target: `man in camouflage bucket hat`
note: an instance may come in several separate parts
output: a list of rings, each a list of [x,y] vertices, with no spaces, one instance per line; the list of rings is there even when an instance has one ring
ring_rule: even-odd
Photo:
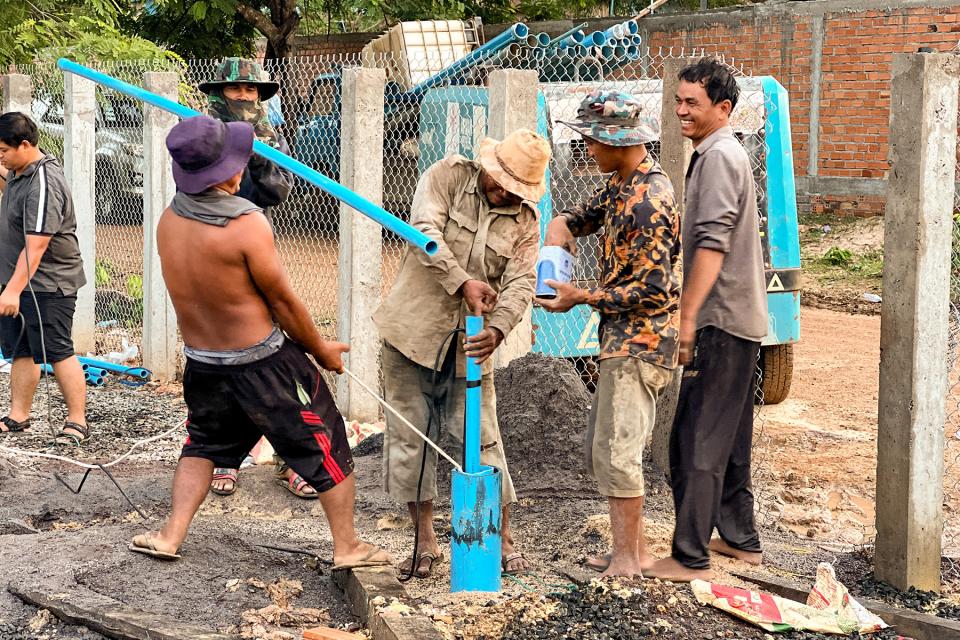
[[[272,126],[267,111],[266,101],[276,95],[280,84],[271,80],[258,62],[241,58],[227,58],[221,63],[217,79],[199,84],[199,89],[208,95],[208,114],[224,122],[244,121],[253,125],[257,139],[289,155],[289,147],[284,139]],[[264,214],[272,221],[269,208],[281,204],[288,197],[293,184],[293,177],[291,173],[258,155],[253,155],[245,172],[238,196],[251,201],[264,210]]]
[[[642,107],[631,95],[616,91],[594,91],[583,100],[578,109],[576,122],[558,121],[573,129],[585,137],[613,147],[630,147],[649,143],[659,139],[659,126],[655,119],[641,117]]]
[[[608,497],[613,543],[610,555],[586,559],[589,567],[610,576],[638,577],[654,563],[646,548],[643,524],[644,484],[642,470],[642,451],[654,427],[657,401],[677,365],[681,271],[679,210],[675,205],[672,183],[643,145],[657,139],[656,124],[642,120],[640,104],[631,96],[617,91],[599,91],[589,94],[580,105],[577,122],[564,123],[582,134],[587,150],[602,172],[612,174],[589,201],[557,215],[548,225],[544,245],[564,246],[573,251],[576,237],[602,232],[602,274],[597,286],[581,290],[573,283],[546,282],[557,291],[553,300],[538,299],[538,304],[551,312],[564,312],[579,304],[589,304],[600,316],[600,341],[599,380],[586,438],[586,468],[596,478],[600,493]]]
[[[256,61],[231,56],[222,62],[218,71],[217,79],[199,84],[199,89],[208,95],[208,114],[226,123],[244,121],[252,125],[257,139],[289,155],[289,147],[283,138],[270,123],[266,102],[278,94],[279,83],[270,80],[268,75]],[[292,189],[293,177],[291,173],[255,153],[250,159],[244,172],[237,196],[250,201],[262,209],[265,216],[273,223],[269,208],[285,201]],[[316,499],[318,494],[301,476],[290,469],[281,460],[276,459],[278,476],[291,493],[301,498]],[[239,469],[215,468],[210,490],[217,495],[231,495],[236,491]]]

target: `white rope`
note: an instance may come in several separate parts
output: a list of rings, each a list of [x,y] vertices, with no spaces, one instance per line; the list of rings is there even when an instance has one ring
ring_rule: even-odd
[[[423,440],[454,466],[460,473],[464,472],[460,464],[459,464],[430,439],[390,405],[372,389],[348,369],[344,366],[344,372],[372,396],[386,409],[395,415],[401,422],[412,430]]]
[[[111,467],[119,463],[128,457],[138,448],[146,444],[163,438],[186,425],[185,419],[174,427],[156,436],[135,442],[127,452],[118,458],[108,463],[102,465],[85,463],[61,456],[12,448],[0,445],[0,451],[4,451],[12,454],[49,459],[65,462],[86,469],[94,469]]]

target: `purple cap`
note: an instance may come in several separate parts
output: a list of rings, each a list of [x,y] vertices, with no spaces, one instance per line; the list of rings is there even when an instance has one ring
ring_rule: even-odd
[[[183,120],[172,128],[166,139],[166,146],[173,159],[173,175],[178,190],[188,194],[197,194],[231,178],[245,168],[252,154],[255,130],[248,122],[236,122],[224,123],[205,114]]]

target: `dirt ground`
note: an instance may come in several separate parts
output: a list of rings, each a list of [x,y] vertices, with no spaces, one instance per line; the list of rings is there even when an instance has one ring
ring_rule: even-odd
[[[126,551],[127,540],[146,526],[156,527],[169,505],[169,484],[182,434],[181,430],[135,454],[113,472],[129,496],[152,520],[145,524],[101,471],[94,472],[76,497],[49,475],[52,470],[63,470],[70,485],[76,487],[83,473],[56,463],[5,456],[0,461],[0,523],[19,522],[41,532],[21,535],[0,532],[0,563],[5,567],[3,582],[60,589],[89,589],[138,607],[222,630],[238,631],[244,617],[272,602],[263,587],[281,579],[300,581],[304,590],[293,606],[319,609],[327,624],[345,626],[355,621],[327,576],[331,550],[328,530],[318,504],[297,500],[278,485],[267,467],[243,470],[237,495],[227,498],[211,497],[204,503],[178,564],[159,564]],[[801,580],[811,579],[817,560],[841,560],[854,545],[867,541],[872,531],[880,318],[804,307],[793,389],[787,402],[762,409],[757,423],[756,484],[769,570]],[[494,606],[569,581],[567,574],[578,571],[584,554],[604,551],[608,534],[605,503],[596,496],[590,480],[564,468],[566,482],[543,482],[543,466],[525,483],[525,456],[511,457],[520,496],[513,518],[518,544],[537,569],[534,575],[505,583],[504,594],[492,599]],[[185,412],[177,388],[153,385],[139,389],[111,386],[90,391],[91,416],[99,434],[83,452],[69,452],[88,461],[110,459],[126,451],[134,440],[159,434],[181,421]],[[409,553],[412,532],[400,507],[385,496],[380,487],[380,457],[377,452],[357,458],[357,522],[363,536],[388,548],[398,559]],[[449,563],[443,562],[433,578],[406,583],[409,592],[436,610],[439,620],[469,616],[469,608],[489,604],[490,596],[462,597],[449,594]],[[672,523],[672,504],[667,484],[649,469],[648,534],[655,554],[667,554]],[[0,595],[0,623],[27,626],[38,614],[4,591]],[[0,439],[0,445],[47,451],[41,392],[36,408],[39,415],[34,433]],[[54,638],[92,638],[89,632],[48,622]],[[443,542],[449,541],[448,507],[441,499],[437,527]],[[738,584],[724,570],[733,566],[720,560],[718,580]],[[727,621],[738,637],[755,637],[738,623]],[[53,421],[62,420],[62,406],[54,390]],[[6,380],[0,378],[0,410],[7,400]],[[305,555],[272,550],[268,546],[302,549]],[[300,624],[285,629],[295,634]]]
[[[801,220],[800,231],[801,260],[803,267],[801,283],[803,305],[867,315],[879,315],[881,305],[864,297],[881,296],[882,276],[883,217],[864,218],[823,216],[806,216]]]

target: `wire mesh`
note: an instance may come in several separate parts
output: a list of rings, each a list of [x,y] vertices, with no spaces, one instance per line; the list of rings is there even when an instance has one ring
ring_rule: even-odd
[[[944,493],[943,520],[944,529],[943,540],[943,554],[946,558],[943,579],[955,582],[960,581],[960,520],[957,516],[960,511],[960,368],[957,355],[960,344],[960,189],[955,189],[952,222],[952,244],[950,278],[950,301],[948,321],[948,342],[947,359],[949,387],[946,405],[946,420],[944,429],[945,443]],[[960,184],[960,161],[955,166],[955,184]],[[960,128],[960,113],[958,113],[958,128]],[[956,157],[960,159],[960,146]]]
[[[388,88],[387,147],[397,151],[385,157],[384,186],[396,196],[394,211],[407,213],[418,174],[438,160],[455,153],[474,159],[488,130],[487,84],[490,72],[496,68],[533,69],[538,74],[543,101],[538,119],[541,133],[549,137],[552,147],[548,200],[540,203],[542,217],[586,201],[607,179],[589,156],[580,136],[560,123],[575,118],[580,101],[591,91],[616,89],[633,95],[643,106],[644,116],[669,127],[673,113],[662,113],[662,74],[664,59],[705,54],[701,51],[654,50],[616,45],[602,49],[548,49],[511,46],[479,65],[453,73],[432,84],[414,104],[405,103],[397,95],[391,108],[389,96],[398,92]],[[534,311],[534,351],[572,360],[590,387],[595,383],[598,346],[596,339],[597,317],[581,307],[560,316]],[[748,79],[741,70],[729,65],[743,80],[742,97],[732,117],[732,127],[748,152],[754,172],[761,229],[766,227],[766,161],[765,125],[772,105],[765,102],[759,83]],[[771,478],[769,436],[765,434],[762,391],[758,391],[754,473],[759,524],[773,527],[779,517],[778,496],[764,489]],[[582,287],[595,285],[599,277],[599,235],[579,238],[574,278]],[[388,288],[394,274],[389,265],[405,250],[399,239],[385,238],[384,288]],[[650,153],[659,160],[660,146],[656,141],[648,146]],[[769,267],[769,249],[764,256]],[[758,365],[758,382],[763,369]]]

